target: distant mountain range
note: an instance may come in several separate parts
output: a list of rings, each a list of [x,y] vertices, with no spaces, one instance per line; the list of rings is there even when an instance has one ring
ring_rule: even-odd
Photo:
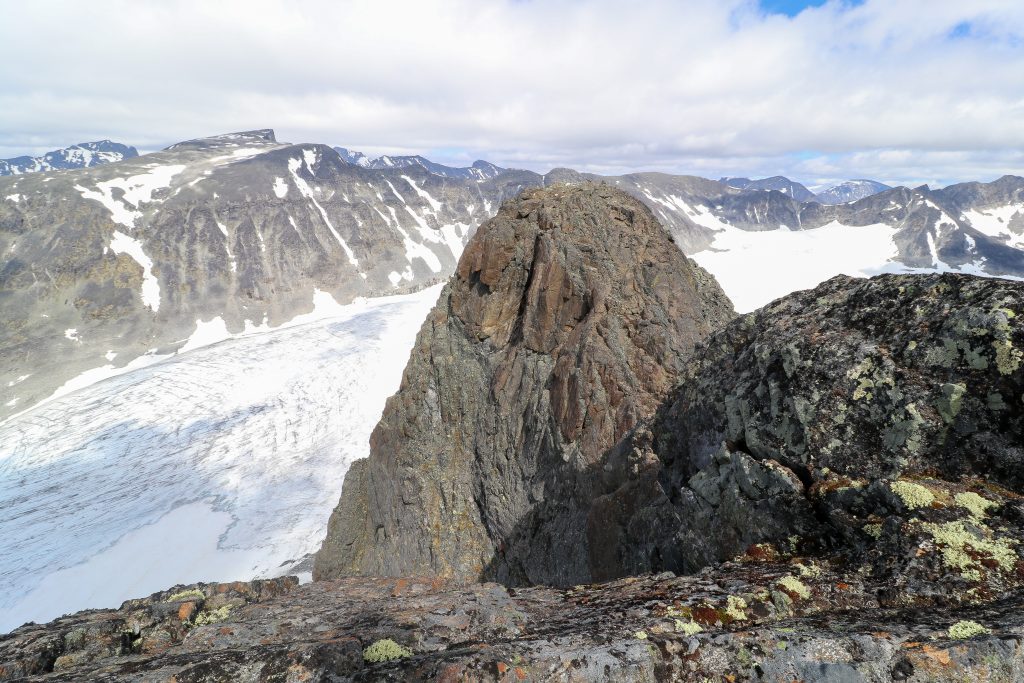
[[[28,173],[84,168],[131,158],[139,156],[136,148],[107,140],[92,142],[85,142],[49,152],[40,157],[22,156],[0,161],[0,176],[16,175]]]
[[[278,326],[321,305],[419,289],[448,278],[474,229],[523,188],[594,180],[620,187],[649,206],[683,251],[714,274],[740,310],[749,310],[794,290],[809,287],[836,274],[869,275],[884,272],[953,271],[1024,278],[1024,179],[1010,175],[991,183],[965,183],[940,189],[896,187],[837,205],[824,204],[805,187],[784,178],[721,182],[698,177],[652,173],[600,176],[562,168],[543,175],[480,162],[462,169],[435,164],[420,156],[373,158],[324,145],[278,143],[272,130],[257,130],[186,141],[159,152],[84,169],[0,177],[0,420],[59,391],[65,393],[94,378],[195,346],[203,339]],[[832,193],[835,201],[878,189],[878,185],[857,181]]]
[[[739,177],[722,177],[720,181],[734,188],[750,191],[756,190],[777,191],[801,202],[816,201],[821,204],[832,205],[855,201],[892,188],[880,182],[862,179],[845,181],[829,187],[815,194],[802,184],[782,176],[775,176],[756,180]]]
[[[451,167],[433,162],[419,155],[407,156],[390,156],[386,155],[372,159],[360,152],[351,151],[343,147],[334,147],[343,160],[351,164],[370,169],[382,170],[395,168],[420,167],[433,174],[445,177],[483,181],[496,177],[507,170],[483,160],[477,160],[469,167]]]

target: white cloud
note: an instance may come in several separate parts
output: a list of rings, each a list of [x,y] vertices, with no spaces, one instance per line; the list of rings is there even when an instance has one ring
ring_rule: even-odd
[[[438,152],[455,160],[481,157],[542,170],[559,165],[606,171],[652,169],[699,173],[790,174],[809,180],[870,174],[891,180],[952,179],[1020,172],[1024,138],[1024,3],[1014,0],[870,0],[857,7],[835,0],[791,18],[763,13],[754,0],[666,0],[626,3],[620,0],[337,2],[327,0],[167,1],[114,0],[6,2],[0,34],[0,60],[11,66],[0,77],[0,156],[49,149],[82,140],[109,137],[152,149],[182,139],[246,128],[275,127],[281,140],[330,142],[372,152]]]

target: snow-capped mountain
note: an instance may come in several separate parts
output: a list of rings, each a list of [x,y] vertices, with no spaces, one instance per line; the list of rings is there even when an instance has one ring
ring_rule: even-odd
[[[1024,178],[1009,175],[992,183],[964,183],[939,190],[895,188],[839,206],[797,200],[783,191],[745,190],[706,178],[650,173],[600,177],[559,168],[545,175],[506,169],[485,180],[441,175],[420,164],[378,169],[353,162],[325,145],[279,143],[270,129],[186,141],[159,152],[94,168],[0,178],[0,541],[0,631],[27,618],[45,619],[71,609],[106,606],[180,581],[243,579],[305,569],[299,562],[320,540],[349,462],[367,453],[367,439],[387,396],[397,388],[404,359],[437,291],[428,288],[450,276],[467,238],[503,201],[527,187],[594,179],[625,189],[649,206],[682,250],[712,273],[742,312],[840,273],[952,271],[1024,278]]]
[[[893,188],[892,187],[876,181],[865,179],[849,180],[832,186],[817,193],[814,199],[823,204],[840,204],[855,201]]]
[[[798,201],[808,201],[813,199],[815,195],[802,184],[782,176],[775,176],[756,180],[740,177],[731,177],[721,178],[720,182],[737,189],[753,191],[758,190],[769,191],[774,190],[782,193]]]
[[[407,156],[390,156],[386,155],[372,159],[360,152],[355,152],[343,147],[334,147],[340,156],[349,163],[363,167],[380,170],[418,166],[433,174],[449,178],[456,178],[482,181],[492,179],[504,173],[506,169],[501,168],[484,160],[478,160],[468,167],[452,167],[436,163],[419,155]]]
[[[106,140],[81,143],[69,147],[52,151],[40,157],[21,156],[0,161],[0,176],[15,175],[56,170],[84,168],[136,157],[138,153],[134,147]]]
[[[195,335],[272,328],[312,309],[319,292],[343,304],[358,296],[385,295],[418,289],[447,278],[474,227],[525,186],[539,184],[540,176],[511,171],[486,181],[441,177],[417,166],[378,170],[352,166],[326,145],[277,143],[272,130],[261,130],[182,142],[156,153],[88,169],[0,178],[0,287],[6,293],[0,304],[0,419],[59,392],[67,392],[89,380],[174,352]]]
[[[326,145],[278,143],[270,129],[185,141],[157,153],[83,170],[0,178],[0,285],[7,294],[0,304],[0,418],[104,377],[171,354],[191,340],[277,326],[312,309],[317,296],[328,295],[337,301],[417,290],[450,275],[463,245],[478,224],[495,213],[500,202],[527,187],[594,179],[618,185],[650,206],[684,251],[706,264],[743,311],[799,287],[809,287],[837,272],[860,274],[906,269],[952,270],[1024,277],[1021,217],[1021,178],[1010,176],[990,184],[969,183],[940,190],[896,188],[837,206],[794,199],[789,192],[742,189],[700,177],[647,173],[602,177],[559,168],[545,175],[488,166],[485,179],[443,174],[424,162],[379,169],[354,164]]]

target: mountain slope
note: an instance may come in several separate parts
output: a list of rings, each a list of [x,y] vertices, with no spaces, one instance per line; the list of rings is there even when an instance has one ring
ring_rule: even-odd
[[[312,309],[319,291],[345,304],[357,296],[375,296],[418,289],[448,277],[475,224],[489,216],[503,199],[541,181],[539,176],[513,171],[483,182],[438,177],[417,166],[383,171],[351,166],[325,145],[278,143],[266,129],[183,142],[157,153],[94,168],[56,174],[34,174],[0,179],[0,372],[0,416],[18,411],[53,394],[69,381],[87,372],[117,371],[136,359],[172,353],[206,326],[229,332],[277,326]]]
[[[107,140],[101,141],[80,143],[69,147],[52,151],[40,157],[23,156],[0,161],[0,176],[15,175],[30,173],[83,168],[138,157],[136,148]]]

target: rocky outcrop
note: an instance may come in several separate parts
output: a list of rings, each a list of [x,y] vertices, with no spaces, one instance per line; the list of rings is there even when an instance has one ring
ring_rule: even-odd
[[[584,524],[594,465],[641,419],[650,415],[672,386],[693,346],[732,316],[732,307],[713,279],[685,258],[644,204],[613,188],[586,183],[525,192],[479,229],[465,251],[454,276],[422,328],[398,394],[391,398],[371,439],[371,456],[351,466],[315,567],[315,577],[425,574],[461,580],[492,578],[510,584],[538,583],[571,584],[589,580]]]
[[[602,471],[609,492],[597,500],[590,514],[591,547],[601,554],[591,561],[604,577],[663,570],[689,572],[745,554],[812,553],[841,565],[857,567],[887,586],[879,599],[886,605],[969,602],[1007,596],[1024,583],[1024,505],[1024,329],[1018,316],[1024,309],[1024,285],[957,275],[937,276],[885,276],[865,281],[838,276],[813,290],[797,293],[734,321],[699,349],[675,391],[653,420],[637,429],[617,448]]]
[[[903,610],[880,606],[877,596],[886,587],[852,572],[840,573],[795,561],[766,563],[749,559],[687,577],[648,576],[568,589],[537,587],[512,590],[491,583],[454,587],[418,578],[355,578],[297,586],[289,579],[249,584],[205,584],[179,588],[125,603],[119,610],[90,611],[64,617],[45,626],[27,625],[0,639],[0,680],[213,683],[229,682],[451,681],[517,683],[521,681],[601,682],[701,681],[920,682],[980,680],[1013,682],[1024,677],[1024,617],[1018,597],[981,606]]]

